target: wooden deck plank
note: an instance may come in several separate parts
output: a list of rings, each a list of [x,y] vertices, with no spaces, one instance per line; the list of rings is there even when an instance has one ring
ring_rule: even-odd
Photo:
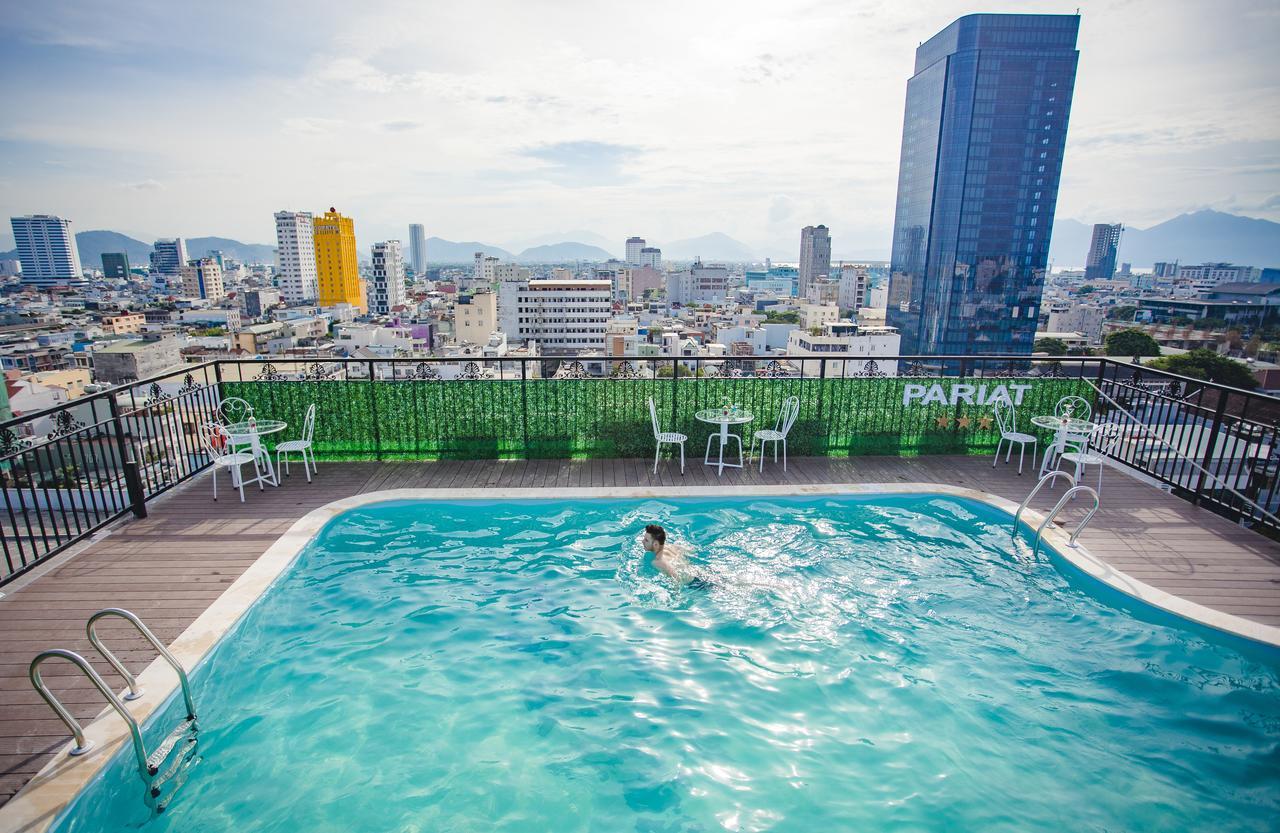
[[[119,604],[135,610],[166,643],[173,640],[300,516],[322,504],[354,494],[394,488],[431,487],[450,489],[502,487],[541,488],[552,494],[568,486],[629,485],[660,487],[703,485],[722,487],[727,496],[739,485],[919,482],[969,486],[1019,502],[1035,483],[1034,474],[978,457],[790,458],[786,472],[769,457],[763,468],[728,469],[719,477],[691,445],[683,476],[678,461],[665,454],[654,474],[652,458],[574,461],[563,460],[324,463],[310,485],[296,470],[279,489],[247,492],[245,504],[230,496],[213,503],[208,476],[201,477],[151,503],[149,518],[124,522],[75,557],[54,559],[47,574],[6,587],[0,610],[0,746],[0,801],[6,800],[66,742],[63,728],[31,688],[25,672],[32,655],[47,647],[64,647],[84,653],[104,673],[110,670],[84,638],[83,623],[95,610]],[[1103,504],[1081,541],[1095,554],[1136,578],[1199,603],[1268,624],[1280,624],[1280,545],[1120,473],[1104,473]],[[49,665],[46,675],[79,719],[92,719],[104,706],[86,681],[69,668]],[[106,629],[126,666],[139,671],[154,655],[134,634]],[[1048,510],[1062,493],[1060,488],[1039,495],[1033,507]],[[1063,513],[1068,525],[1087,509],[1083,500]]]

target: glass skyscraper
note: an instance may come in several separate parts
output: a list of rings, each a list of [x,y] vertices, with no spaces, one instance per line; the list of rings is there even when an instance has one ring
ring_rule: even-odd
[[[1078,16],[978,14],[962,17],[916,49],[915,75],[908,81],[892,254],[887,324],[900,330],[902,354],[1031,353],[1045,274],[1078,57],[1076,47]]]

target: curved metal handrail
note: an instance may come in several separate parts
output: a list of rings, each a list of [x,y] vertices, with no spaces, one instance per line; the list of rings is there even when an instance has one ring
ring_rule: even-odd
[[[1065,477],[1072,481],[1073,485],[1075,480],[1073,475],[1067,472],[1055,469],[1048,472],[1040,479],[1020,505],[1016,513],[1011,531],[1013,536],[1017,537],[1018,526],[1021,515],[1038,492],[1045,484],[1060,476]]]
[[[1100,501],[1098,493],[1091,487],[1084,485],[1077,485],[1067,490],[1063,496],[1053,508],[1036,531],[1036,538],[1033,550],[1033,557],[1038,553],[1042,540],[1043,531],[1052,521],[1069,500],[1078,492],[1085,492],[1093,497],[1093,506],[1081,521],[1069,538],[1068,545],[1073,548],[1077,547],[1077,538],[1091,519],[1099,509]]]
[[[40,666],[47,660],[56,658],[65,659],[80,669],[105,698],[109,704],[126,723],[129,729],[139,770],[146,780],[156,773],[149,763],[138,723],[88,662],[78,654],[64,649],[51,649],[41,653],[34,658],[29,668],[29,677],[36,690],[72,732],[76,746],[68,752],[73,756],[83,755],[94,747],[94,743],[86,739],[79,723],[50,692],[41,677]]]
[[[119,617],[131,623],[146,640],[150,643],[175,671],[179,678],[184,698],[188,720],[196,720],[196,712],[190,689],[189,679],[184,668],[136,615],[127,610],[116,608],[107,608],[99,611],[89,618],[86,628],[88,638],[91,643],[117,672],[125,679],[129,687],[130,693],[124,696],[126,700],[132,700],[142,696],[143,690],[137,686],[136,678],[111,651],[106,648],[96,632],[96,625],[99,620],[109,616]]]

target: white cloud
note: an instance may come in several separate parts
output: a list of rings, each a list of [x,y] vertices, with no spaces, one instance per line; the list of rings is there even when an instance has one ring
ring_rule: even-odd
[[[59,4],[55,15],[20,14],[0,29],[19,43],[39,43],[60,30],[65,41],[155,42],[157,19],[181,34],[202,28],[224,34],[201,62],[156,58],[153,50],[87,51],[82,63],[55,48],[42,60],[1,63],[0,88],[11,113],[0,139],[28,147],[32,159],[58,159],[61,166],[9,164],[0,208],[22,214],[54,203],[83,227],[133,226],[167,234],[224,234],[254,241],[271,240],[273,210],[337,206],[355,217],[361,240],[400,234],[413,221],[446,238],[503,241],[534,237],[555,228],[587,228],[615,237],[685,238],[717,229],[761,246],[795,248],[800,225],[825,221],[839,251],[887,251],[893,218],[903,100],[916,45],[971,8],[957,0],[910,4],[845,0],[782,4],[765,0],[623,4],[481,0],[468,4],[398,2],[324,6],[305,18],[271,4],[230,2],[213,13],[149,1],[104,14],[85,1]],[[1280,65],[1274,49],[1275,4],[1229,0],[1207,7],[1196,0],[1091,2],[1082,8],[1081,58],[1058,215],[1147,225],[1194,205],[1236,206],[1238,211],[1280,219]],[[1028,0],[1005,11],[1061,12],[1060,4]],[[164,188],[101,188],[163,181]],[[118,131],[86,128],[123,121],[131,126]]]

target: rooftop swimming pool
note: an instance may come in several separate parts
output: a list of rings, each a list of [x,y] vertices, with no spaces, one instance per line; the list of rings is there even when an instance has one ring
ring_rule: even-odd
[[[384,502],[349,510],[330,522],[192,674],[200,714],[199,759],[163,814],[150,812],[128,749],[117,755],[52,826],[57,832],[141,830],[145,833],[383,831],[741,831],[1273,829],[1280,805],[1280,651],[1177,619],[1103,587],[1058,559],[1012,546],[1008,513],[966,498],[919,494],[856,497]],[[709,587],[675,589],[650,566],[636,536],[658,521],[709,575]],[[148,724],[147,739],[157,739],[182,716],[175,702]]]

